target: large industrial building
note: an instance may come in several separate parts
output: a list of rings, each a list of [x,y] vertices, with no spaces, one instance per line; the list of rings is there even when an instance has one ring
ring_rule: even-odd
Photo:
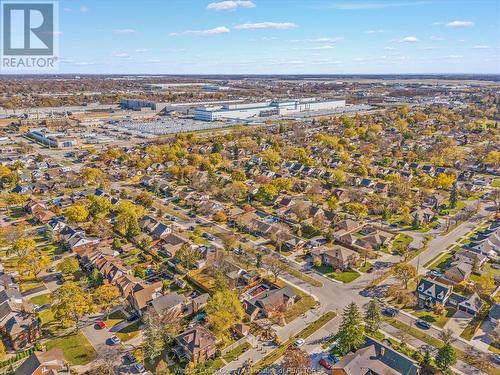
[[[319,111],[332,110],[346,106],[345,100],[328,100],[322,101],[315,98],[307,98],[301,99],[283,101],[275,100],[266,102],[238,104],[227,104],[220,106],[209,106],[199,107],[195,109],[194,116],[195,120],[209,121],[246,119],[262,117],[277,116],[284,116],[313,111]]]
[[[74,147],[78,145],[78,140],[74,137],[68,137],[65,133],[59,132],[52,132],[45,128],[40,128],[38,129],[33,129],[27,133],[27,136],[46,145],[50,147],[59,148],[69,148]]]

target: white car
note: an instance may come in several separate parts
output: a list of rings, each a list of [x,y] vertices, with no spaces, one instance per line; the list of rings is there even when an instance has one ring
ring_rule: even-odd
[[[297,339],[293,345],[295,347],[300,347],[304,345],[305,341],[303,338],[298,338],[300,339]]]
[[[121,342],[120,338],[115,335],[111,336],[110,340],[113,345],[117,345],[117,344],[121,343]]]
[[[146,371],[145,370],[144,366],[140,363],[135,363],[134,366],[135,369],[138,373],[142,374]]]

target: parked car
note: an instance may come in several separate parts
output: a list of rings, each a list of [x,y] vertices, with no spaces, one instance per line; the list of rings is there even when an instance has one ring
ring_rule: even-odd
[[[140,363],[135,363],[134,366],[135,370],[140,373],[143,373],[145,370],[144,366]]]
[[[119,339],[116,335],[112,335],[114,336],[111,336],[110,340],[112,344],[112,345],[116,345],[121,343],[120,337]]]
[[[432,324],[424,320],[420,319],[416,321],[416,325],[423,329],[430,329]]]
[[[303,338],[298,338],[300,339],[297,339],[293,345],[295,347],[302,347],[300,346],[304,345],[305,341]]]
[[[125,360],[129,363],[135,363],[136,361],[136,359],[134,355],[130,353],[127,353],[124,357]]]
[[[338,362],[339,362],[339,358],[338,358],[334,355],[331,353],[328,356],[328,360],[332,362],[334,364]]]
[[[396,317],[394,316],[398,315],[399,311],[398,309],[390,307],[387,307],[382,310],[382,312],[383,314],[390,317]]]
[[[428,275],[436,277],[441,277],[444,275],[440,272],[435,270],[432,270],[428,272]]]
[[[138,315],[134,314],[131,314],[127,319],[128,322],[130,322],[134,321],[138,319]]]
[[[215,240],[215,237],[212,235],[206,232],[205,231],[202,235],[202,237],[207,239],[208,240],[212,241]]]
[[[321,358],[319,362],[319,365],[325,368],[326,369],[330,370],[332,367],[330,363],[324,358]]]
[[[101,321],[98,322],[97,325],[100,329],[103,329],[107,327],[106,323],[105,322],[101,320]]]

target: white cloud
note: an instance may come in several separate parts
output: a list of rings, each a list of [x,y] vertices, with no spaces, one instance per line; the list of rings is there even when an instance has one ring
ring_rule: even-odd
[[[236,26],[235,25],[235,29],[247,29],[251,30],[256,29],[268,29],[283,30],[295,28],[297,27],[297,25],[293,23],[289,22],[280,23],[272,22],[262,22],[258,23],[250,23],[240,24]]]
[[[395,48],[393,47],[387,46],[382,49],[386,50],[395,50]]]
[[[129,54],[128,54],[124,52],[116,52],[111,55],[114,57],[124,58],[128,58],[130,57]]]
[[[140,49],[136,49],[135,52],[138,53],[144,53],[149,51],[148,49],[142,48]]]
[[[207,9],[211,10],[222,11],[233,10],[239,7],[246,8],[253,8],[256,6],[252,1],[240,0],[229,0],[227,1],[215,2],[208,4]]]
[[[73,64],[78,66],[82,66],[95,65],[95,63],[94,62],[82,61],[77,61],[79,62],[74,62]]]
[[[145,63],[151,64],[155,63],[159,63],[162,61],[159,59],[148,59],[150,60],[146,60]]]
[[[471,48],[476,49],[488,49],[491,48],[487,45],[475,45]]]
[[[383,30],[379,29],[377,30],[368,30],[364,32],[367,34],[372,34],[383,33]]]
[[[84,5],[81,5],[79,9],[81,11],[79,12],[85,13],[89,11],[89,10],[88,6]]]
[[[323,38],[310,39],[307,41],[311,42],[328,43],[336,43],[336,42],[344,40],[344,38],[342,37],[335,37],[331,38],[327,37],[323,37]]]
[[[64,7],[66,8],[63,8],[64,12],[70,13],[71,11],[72,13],[72,9],[68,7]]]
[[[445,59],[459,59],[464,57],[461,55],[447,55],[449,56],[444,56]]]
[[[134,29],[129,28],[125,28],[123,29],[114,29],[112,32],[117,35],[127,35],[136,33],[136,30]]]
[[[408,36],[400,40],[400,42],[407,43],[414,43],[419,41],[419,39],[417,37],[413,36]]]
[[[391,7],[410,6],[423,4],[427,2],[419,1],[421,2],[386,2],[382,3],[370,2],[359,2],[341,3],[333,4],[329,7],[336,9],[341,10],[363,10],[378,9],[382,9]]]
[[[331,45],[324,45],[322,46],[315,47],[311,48],[308,48],[308,50],[325,50],[334,49],[335,47]]]
[[[474,23],[471,21],[463,21],[455,20],[457,21],[453,21],[446,23],[446,27],[453,28],[466,28],[474,26]]]
[[[444,39],[444,38],[436,36],[432,36],[431,35],[430,40],[435,41],[443,41]]]
[[[179,32],[174,32],[169,34],[170,36],[189,35],[194,35],[205,36],[216,35],[220,34],[229,33],[230,31],[227,27],[223,26],[219,26],[211,29],[203,30],[187,30],[183,32],[177,33]]]

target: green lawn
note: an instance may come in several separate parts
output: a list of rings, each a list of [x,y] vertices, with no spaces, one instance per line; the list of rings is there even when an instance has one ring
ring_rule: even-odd
[[[106,321],[106,325],[110,328],[121,322],[125,320],[126,318],[125,314],[120,310],[116,311],[112,312],[114,313],[109,314],[108,318]]]
[[[359,271],[365,273],[372,269],[373,269],[373,265],[369,262],[365,262],[367,263],[358,268]]]
[[[413,241],[413,237],[409,235],[400,233],[400,234],[397,235],[392,242],[391,247],[392,249],[396,248],[400,246],[407,246]]]
[[[440,316],[436,314],[432,311],[420,310],[415,311],[411,311],[411,314],[421,319],[431,323],[436,326],[443,328],[448,321],[454,314],[456,310],[452,308],[446,309],[446,314]]]
[[[358,278],[361,274],[354,270],[349,270],[341,272],[338,272],[334,271],[332,267],[326,266],[319,266],[321,267],[316,267],[317,270],[327,276],[337,280],[345,283],[349,283]]]
[[[206,362],[201,363],[194,368],[193,373],[196,374],[213,374],[215,373],[224,366],[224,362],[219,358],[214,359],[206,361]]]
[[[432,264],[428,268],[433,269],[440,271],[438,272],[444,272],[444,270],[448,268],[452,260],[453,254],[449,253],[445,253]]]
[[[500,187],[500,179],[496,179],[492,181],[491,186],[495,188],[498,187]]]
[[[140,320],[137,321],[123,328],[117,332],[116,333],[116,337],[117,335],[120,339],[120,340],[124,342],[130,340],[135,337],[139,334],[139,328],[142,324]]]
[[[94,360],[96,356],[96,352],[83,333],[80,331],[64,336],[49,340],[45,344],[48,351],[53,348],[62,349],[64,353],[64,357],[70,365],[85,365]]]
[[[37,296],[36,296],[30,299],[30,302],[39,306],[44,306],[42,305],[50,304],[52,301],[52,297],[51,293],[46,293],[48,294],[44,294]]]
[[[227,363],[231,362],[237,359],[242,354],[246,351],[251,348],[251,344],[247,342],[244,342],[224,355],[223,358]]]

